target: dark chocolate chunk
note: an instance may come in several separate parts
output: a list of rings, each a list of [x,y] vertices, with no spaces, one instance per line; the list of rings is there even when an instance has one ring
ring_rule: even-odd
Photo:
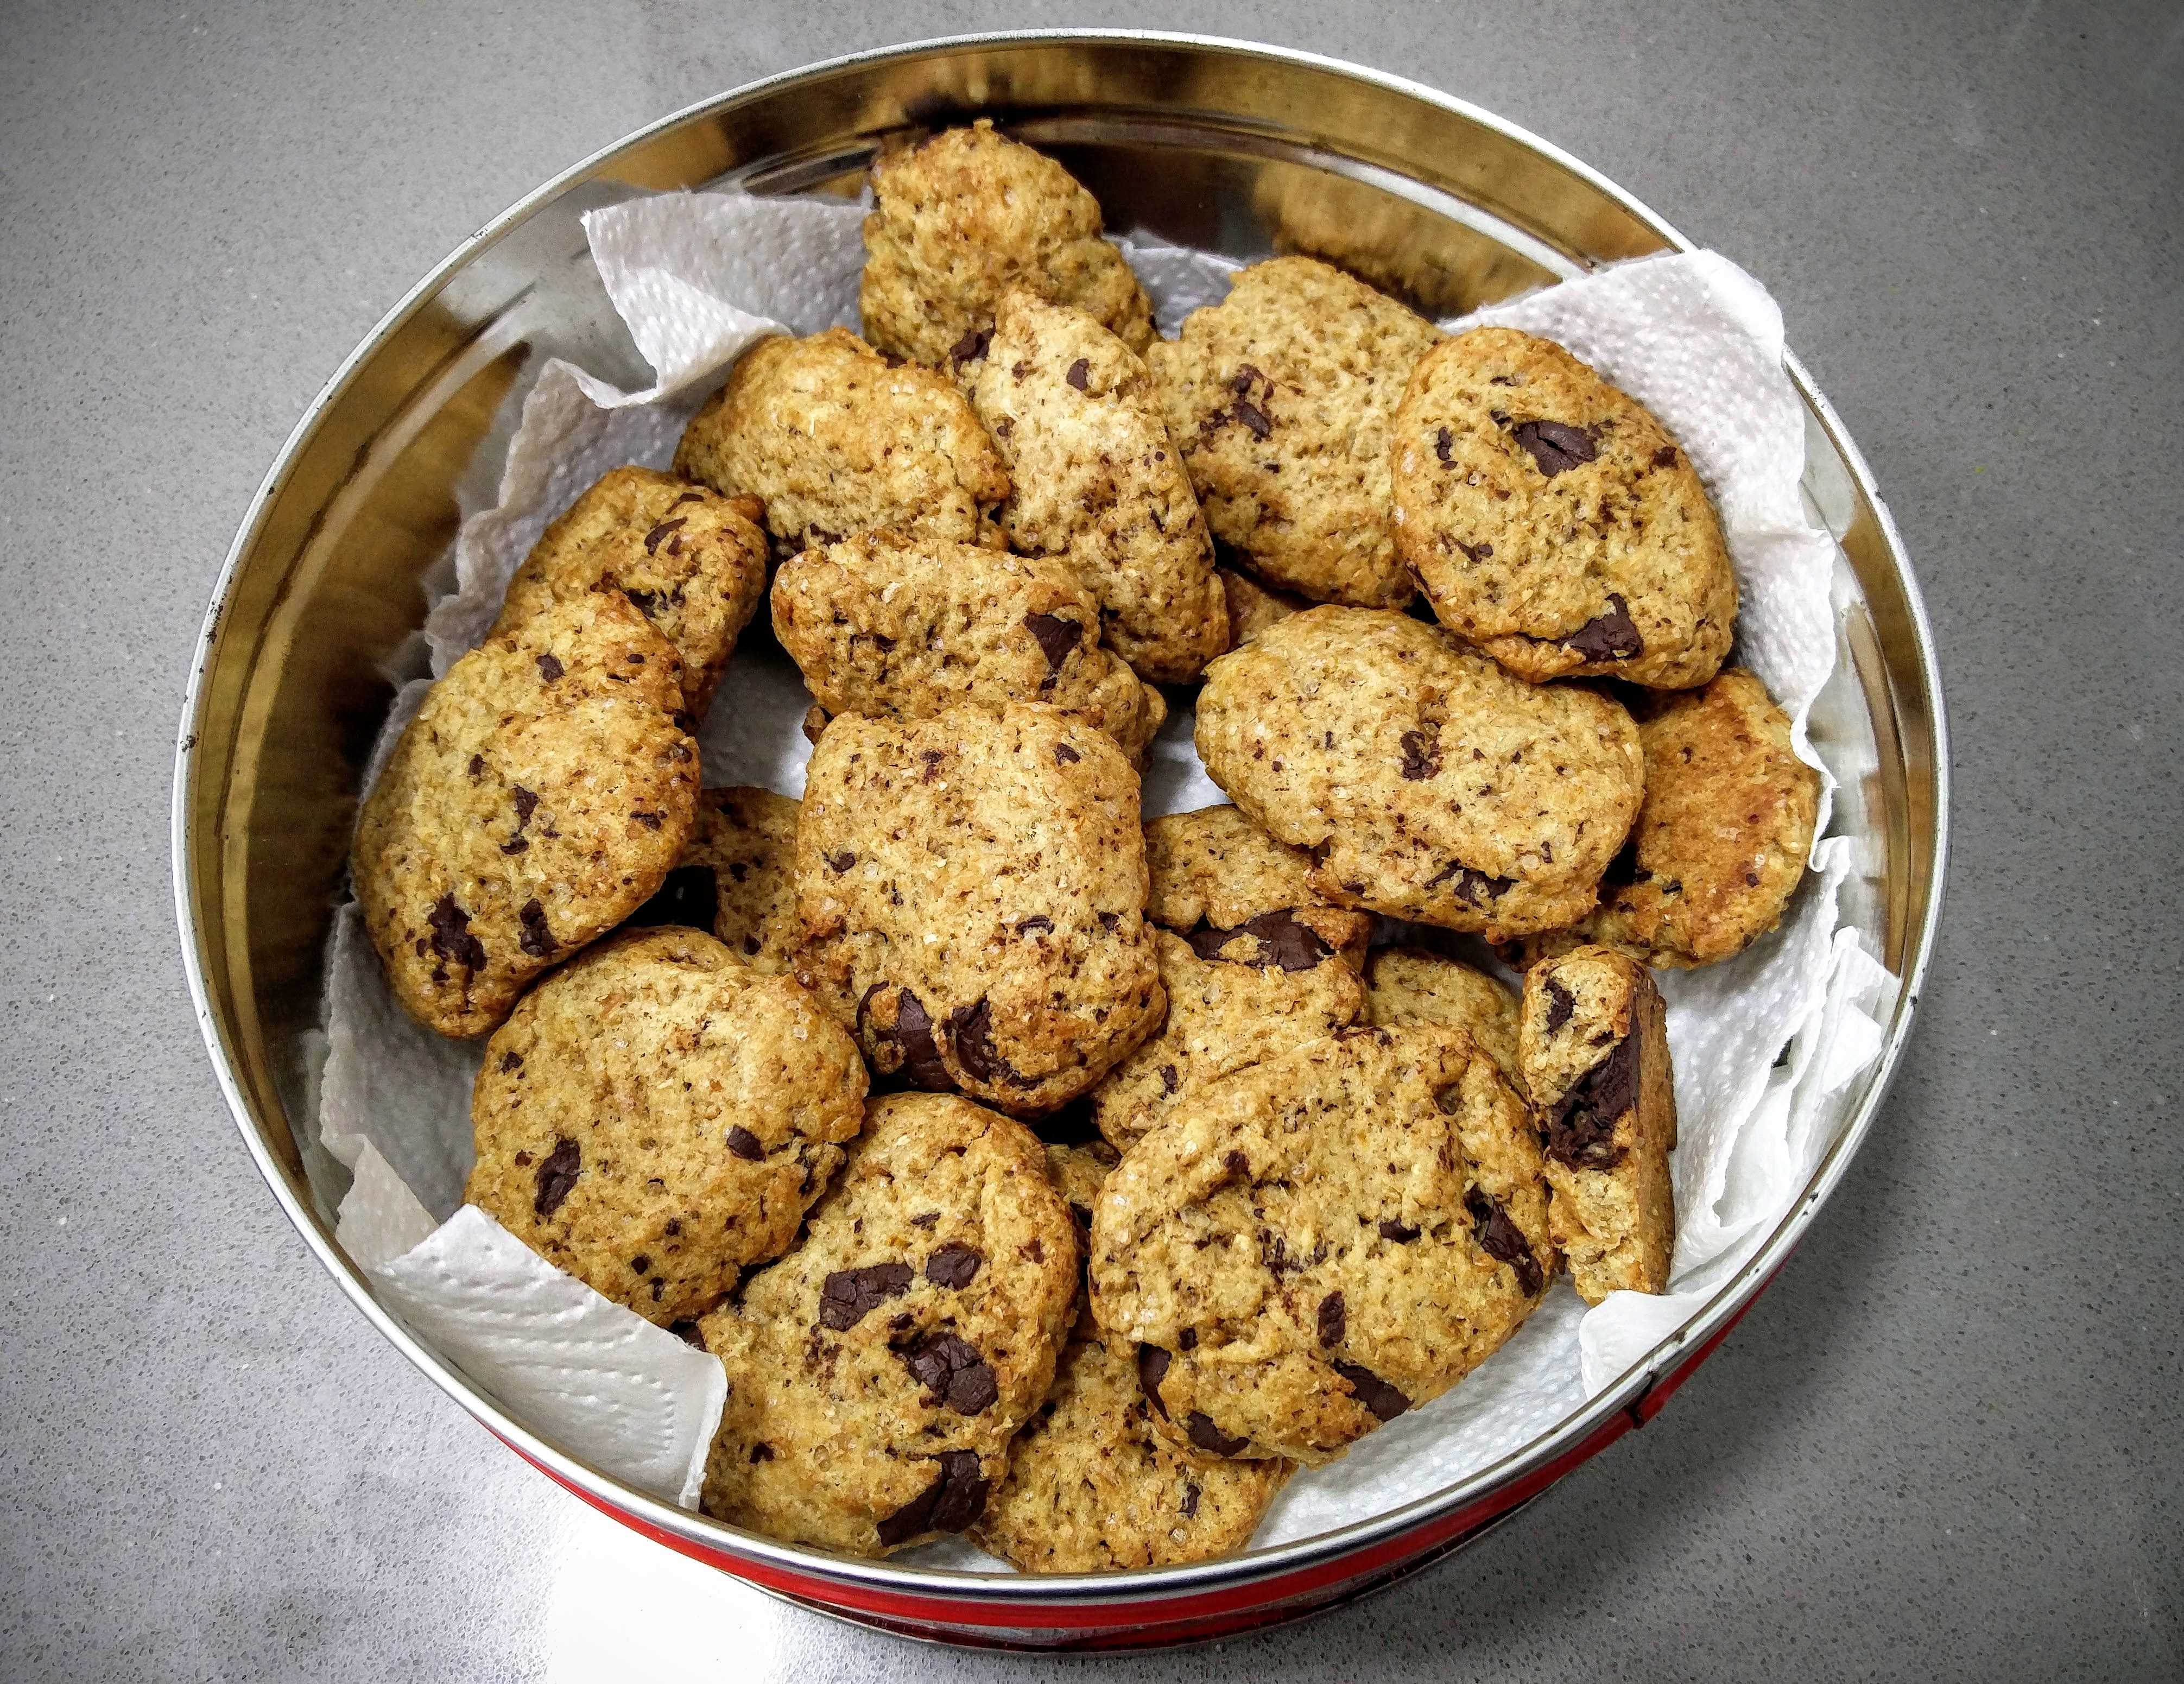
[[[1529,1296],[1539,1293],[1544,1284],[1543,1272],[1529,1242],[1501,1202],[1475,1185],[1465,1194],[1465,1208],[1474,1219],[1475,1238],[1489,1256],[1513,1268],[1521,1290]]]
[[[754,1465],[773,1459],[776,1453],[771,1446],[762,1441],[753,1446],[749,1454],[749,1463]]]
[[[1574,995],[1556,979],[1549,978],[1545,980],[1545,990],[1549,1000],[1545,1027],[1550,1035],[1559,1029],[1568,1021],[1574,1006]]]
[[[1513,878],[1493,877],[1458,862],[1453,862],[1429,880],[1426,886],[1429,889],[1451,881],[1455,896],[1476,908],[1483,908],[1489,899],[1499,896],[1513,885]]]
[[[1333,955],[1334,951],[1312,927],[1299,922],[1289,908],[1256,915],[1241,925],[1228,929],[1217,928],[1203,922],[1184,936],[1199,958],[1217,961],[1228,956],[1223,950],[1241,936],[1255,937],[1260,945],[1256,965],[1273,964],[1289,973],[1312,968]]]
[[[1234,1457],[1247,1447],[1248,1439],[1229,1437],[1223,1434],[1212,1420],[1202,1412],[1193,1410],[1185,1419],[1186,1436],[1195,1446],[1212,1454],[1227,1457]]]
[[[1651,459],[1651,466],[1657,469],[1674,468],[1679,461],[1679,453],[1674,446],[1663,446],[1655,451]]]
[[[1028,936],[1037,932],[1052,932],[1056,928],[1052,919],[1043,915],[1034,915],[1021,921],[1017,927],[1017,932],[1020,937]]]
[[[1585,623],[1577,631],[1561,640],[1564,646],[1591,661],[1629,659],[1642,654],[1645,644],[1628,612],[1626,601],[1618,594],[1607,597],[1607,611]]]
[[[998,1381],[992,1368],[972,1345],[955,1334],[943,1333],[922,1338],[897,1352],[915,1379],[932,1394],[930,1401],[942,1404],[958,1414],[976,1415],[991,1406],[998,1398]]]
[[[560,1136],[552,1152],[537,1168],[534,1212],[541,1217],[550,1217],[566,1200],[581,1173],[581,1150],[575,1140]]]
[[[924,1273],[927,1280],[938,1286],[956,1291],[968,1285],[978,1272],[983,1258],[976,1248],[959,1241],[950,1241],[936,1249],[927,1262]]]
[[[1095,915],[1097,921],[1104,930],[1112,933],[1118,928],[1121,922],[1120,915],[1112,912],[1103,911]]]
[[[1178,1091],[1179,1087],[1179,1076],[1175,1066],[1172,1062],[1162,1066],[1160,1070],[1164,1092],[1173,1094]]]
[[[1474,545],[1457,539],[1457,547],[1463,552],[1470,561],[1475,565],[1483,560],[1493,557],[1494,547],[1490,542]]]
[[[833,1330],[847,1330],[882,1302],[905,1293],[914,1279],[909,1264],[889,1262],[829,1274],[823,1282],[820,1309],[820,1324]]]
[[[1438,429],[1435,442],[1435,456],[1444,466],[1453,466],[1452,452],[1453,438],[1450,428],[1444,427]]]
[[[469,778],[474,781],[481,778],[484,770],[484,763],[482,755],[473,754],[468,764],[467,771]]]
[[[1519,423],[1512,430],[1516,441],[1531,454],[1541,472],[1550,477],[1596,459],[1596,442],[1590,431],[1557,421],[1532,421]]]
[[[982,996],[972,1006],[956,1008],[948,1019],[958,1060],[972,1080],[990,1082],[998,1072],[1016,1074],[994,1051],[991,1036],[991,1014],[989,1000]]]
[[[650,1272],[650,1259],[648,1254],[640,1253],[631,1259],[630,1265],[632,1271],[641,1275]]]
[[[657,833],[661,828],[665,816],[663,812],[637,810],[633,810],[630,816],[632,820],[644,825],[649,829]]]
[[[1199,1338],[1195,1329],[1186,1328],[1178,1335],[1178,1341],[1179,1348],[1186,1352],[1197,1347]]]
[[[853,850],[844,850],[824,856],[825,862],[831,870],[838,873],[844,873],[854,867],[856,862],[856,856]]]
[[[965,363],[983,360],[987,354],[994,330],[989,326],[968,331],[951,347],[948,354],[952,365],[960,369]]]
[[[1081,754],[1068,744],[1058,743],[1054,746],[1053,755],[1057,766],[1075,763],[1081,760]]]
[[[755,1134],[739,1125],[732,1125],[727,1132],[726,1143],[729,1151],[738,1158],[752,1162],[761,1161],[765,1156],[765,1150],[762,1143]]]
[[[1378,1231],[1381,1237],[1398,1244],[1411,1243],[1418,1238],[1421,1231],[1419,1228],[1393,1218],[1382,1218],[1378,1224]]]
[[[1195,1516],[1201,1499],[1201,1489],[1196,1484],[1186,1483],[1181,1509],[1182,1517],[1188,1519]]]
[[[1070,365],[1065,376],[1069,385],[1080,392],[1086,390],[1089,383],[1089,359],[1079,358]]]
[[[488,956],[481,940],[469,932],[469,915],[449,894],[442,895],[427,913],[427,921],[433,932],[430,948],[443,959],[453,961],[475,971],[484,967]]]
[[[1429,721],[1422,721],[1418,729],[1403,733],[1398,741],[1402,755],[1401,774],[1406,781],[1424,781],[1436,776],[1440,767],[1438,724]]]
[[[1232,413],[1235,418],[1247,427],[1256,438],[1263,440],[1270,436],[1273,427],[1271,417],[1256,405],[1245,399],[1240,398],[1234,406]]]
[[[660,593],[622,586],[622,593],[638,611],[649,619],[655,619],[660,603]]]
[[[648,532],[644,540],[644,547],[648,554],[656,554],[660,544],[687,525],[687,517],[677,517],[660,522]]]
[[[543,906],[536,898],[526,901],[519,912],[519,945],[526,954],[537,958],[548,958],[558,950],[560,945],[551,933]]]
[[[1346,1332],[1346,1307],[1344,1294],[1338,1291],[1326,1296],[1319,1304],[1317,1314],[1317,1328],[1319,1344],[1331,1348],[1341,1343]]]
[[[1350,1384],[1359,1402],[1381,1422],[1390,1421],[1409,1409],[1412,1400],[1398,1388],[1383,1380],[1362,1365],[1337,1360],[1333,1365],[1336,1372]]]
[[[916,1085],[930,1090],[950,1091],[955,1087],[933,1036],[932,1022],[921,1001],[912,991],[904,988],[898,995],[896,1023],[892,1031],[876,1031],[877,1037],[892,1043],[900,1053],[899,1068]],[[865,996],[869,1000],[878,985]]]
[[[511,1051],[504,1053],[498,1066],[501,1073],[507,1073],[521,1068],[525,1062],[524,1055]]]
[[[938,1458],[939,1470],[933,1482],[904,1508],[877,1522],[878,1539],[883,1547],[894,1548],[932,1530],[961,1533],[983,1514],[989,1483],[981,1476],[978,1455],[971,1451],[943,1452]]]
[[[1616,1120],[1636,1103],[1640,1081],[1638,1037],[1635,1032],[1617,1042],[1599,1062],[1574,1082],[1564,1096],[1549,1109],[1543,1122],[1546,1156],[1568,1166],[1599,1169],[1613,1168],[1624,1156],[1613,1140]]]
[[[550,653],[543,653],[536,656],[536,662],[542,681],[549,684],[555,683],[565,674],[566,669],[560,661]]]
[[[1038,642],[1050,670],[1043,689],[1050,687],[1069,654],[1078,647],[1084,627],[1078,622],[1045,613],[1027,613],[1023,623]]]
[[[717,904],[717,885],[715,868],[706,865],[677,866],[668,873],[660,888],[626,921],[630,927],[687,926],[706,931],[711,929]]]
[[[1228,1176],[1237,1179],[1247,1178],[1251,1172],[1250,1161],[1242,1150],[1232,1149],[1226,1153],[1223,1167]]]
[[[1168,1413],[1157,1389],[1173,1362],[1172,1353],[1162,1348],[1152,1345],[1140,1344],[1138,1348],[1136,1363],[1141,1389],[1156,1410],[1165,1419]]]

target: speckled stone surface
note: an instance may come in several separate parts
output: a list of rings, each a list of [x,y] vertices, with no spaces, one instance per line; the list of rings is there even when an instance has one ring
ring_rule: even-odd
[[[237,1140],[185,1006],[165,848],[170,739],[194,633],[227,539],[287,431],[347,350],[431,264],[501,207],[583,153],[697,97],[851,47],[999,25],[1117,23],[1256,36],[1403,72],[1476,100],[1573,150],[1762,276],[1786,304],[1794,343],[1868,452],[1922,573],[1954,707],[1958,814],[1949,912],[1915,1040],[1869,1145],[1781,1278],[1667,1410],[1475,1548],[1368,1604],[1289,1630],[1166,1657],[1079,1663],[967,1656],[958,1678],[2168,1676],[2181,1668],[2178,1120],[2184,1085],[2178,944],[2184,429],[2184,19],[2173,5],[1934,7],[1856,0],[1730,8],[1655,0],[1355,10],[1319,4],[699,5],[86,4],[0,7],[0,558],[12,603],[0,631],[0,1676],[8,1679],[930,1678],[933,1653],[792,1610],[620,1531],[516,1462],[381,1341],[306,1257]]]

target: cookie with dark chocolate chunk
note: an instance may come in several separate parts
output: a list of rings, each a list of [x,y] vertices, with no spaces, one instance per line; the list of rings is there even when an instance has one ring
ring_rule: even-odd
[[[1097,201],[1060,164],[981,120],[883,151],[870,168],[875,207],[863,224],[866,257],[859,300],[866,333],[882,351],[967,378],[987,356],[997,308],[1012,288],[1083,311],[1134,351],[1143,351],[1156,337],[1149,301],[1119,249],[1102,237],[1102,217]]]
[[[353,878],[365,924],[396,995],[416,1020],[451,1038],[482,1035],[500,1023],[529,981],[621,922],[660,889],[693,830],[699,782],[698,747],[685,728],[680,660],[666,638],[619,593],[589,593],[546,605],[460,659],[427,694],[363,804],[352,855]]]
[[[1737,583],[1713,506],[1691,463],[1654,415],[1557,343],[1507,327],[1479,327],[1444,342],[1418,363],[1394,421],[1393,460],[1396,545],[1444,623],[1528,681],[1599,674],[1663,689],[1684,689],[1710,679],[1730,650],[1738,604]]]
[[[616,469],[590,487],[550,525],[510,580],[495,630],[505,632],[543,605],[604,589],[618,590],[674,644],[682,660],[685,707],[695,717],[705,713],[737,641],[763,599],[770,552],[756,497],[730,498],[685,479],[638,466]]]
[[[1701,689],[1662,698],[1639,718],[1638,729],[1646,766],[1644,798],[1626,847],[1603,876],[1599,906],[1570,928],[1529,940],[1524,949],[1534,958],[1588,942],[1609,946],[1657,967],[1690,968],[1731,958],[1778,925],[1804,873],[1817,817],[1819,774],[1795,755],[1788,718],[1752,673],[1727,668]]]
[[[1012,1445],[1008,1476],[991,1493],[972,1540],[1028,1572],[1087,1572],[1171,1564],[1212,1558],[1245,1547],[1267,1506],[1294,1469],[1286,1461],[1223,1458],[1174,1441],[1156,1429],[1139,1375],[1136,1347],[1104,1333],[1086,1303],[1080,1310],[1048,1395]],[[1049,1168],[1081,1225],[1088,1230],[1100,1188],[1117,1158],[1106,1146],[1048,1146]]]
[[[886,527],[911,536],[1000,547],[1003,541],[994,512],[1011,490],[1007,472],[991,440],[956,387],[929,369],[891,363],[854,334],[838,327],[805,339],[769,336],[742,354],[725,386],[691,419],[677,447],[674,471],[731,496],[749,493],[761,499],[775,549],[783,555],[868,530]]]
[[[772,590],[772,616],[776,633],[826,712],[915,721],[967,704],[997,709],[1010,702],[1037,702],[1071,711],[1112,737],[1138,762],[1167,714],[1163,697],[1101,643],[1100,606],[1066,560],[878,532],[811,549],[782,566]]]
[[[1209,774],[1241,808],[1279,841],[1312,853],[1312,885],[1328,901],[1497,939],[1561,927],[1591,909],[1602,876],[1622,845],[1642,795],[1637,728],[1616,701],[1579,686],[1531,686],[1458,644],[1445,629],[1393,611],[1322,606],[1284,620],[1210,665],[1196,711],[1196,744]]]
[[[898,1095],[875,1101],[834,1185],[811,1211],[804,1239],[699,1323],[703,1341],[726,1368],[729,1394],[707,1467],[701,1502],[708,1514],[779,1539],[872,1557],[973,1525],[1007,1468],[1010,1441],[1048,1392],[1072,1313],[1080,1274],[1075,1223],[1046,1172],[1045,1149],[1023,1125],[952,1096]]]
[[[554,1264],[662,1326],[702,1314],[732,1288],[741,1269],[780,1254],[843,1159],[843,1146],[861,1127],[867,1075],[853,1040],[791,977],[765,975],[738,962],[721,942],[694,928],[632,931],[595,945],[533,987],[487,1044],[471,1107],[477,1154],[464,1195]]]
[[[1192,313],[1175,341],[1156,343],[1145,355],[1209,527],[1241,566],[1270,586],[1318,600],[1394,607],[1410,601],[1417,588],[1394,549],[1388,443],[1393,415],[1413,365],[1442,337],[1429,321],[1362,282],[1313,259],[1290,256],[1256,264],[1237,273],[1223,303]]]
[[[1108,1180],[1094,1217],[1090,1268],[1095,1314],[1111,1337],[1141,1346],[1139,1373],[1161,1431],[1212,1454],[1326,1463],[1373,1427],[1446,1391],[1497,1349],[1537,1303],[1554,1269],[1537,1139],[1524,1106],[1490,1059],[1461,1029],[1424,1026],[1346,1029],[1212,1085],[1133,1146]]]
[[[914,722],[844,715],[829,724],[811,760],[797,845],[798,973],[858,1038],[881,1078],[928,1089],[954,1089],[1017,1115],[1054,1111],[1086,1090],[1158,1026],[1165,1002],[1145,913],[1146,873],[1136,776],[1111,737],[1055,707],[1011,703],[997,711],[963,706]]]
[[[1674,1245],[1676,1216],[1669,1156],[1677,1140],[1674,1082],[1662,998],[1642,964],[1602,946],[1585,946],[1536,964],[1527,973],[1522,1006],[1520,1057],[1544,1147],[1550,1234],[1568,1258],[1574,1285],[1588,1302],[1597,1303],[1614,1290],[1658,1293],[1667,1290]]]

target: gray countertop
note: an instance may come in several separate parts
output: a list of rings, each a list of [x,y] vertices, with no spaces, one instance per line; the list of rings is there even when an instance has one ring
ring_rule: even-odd
[[[5,566],[0,1074],[0,1677],[598,1678],[670,1671],[862,1679],[930,1676],[934,1653],[794,1611],[619,1531],[515,1461],[384,1344],[310,1261],[254,1173],[217,1093],[182,990],[165,846],[171,739],[194,633],[232,528],[288,429],[344,354],[418,276],[489,215],[584,153],[701,95],[847,49],[989,26],[1123,23],[1263,38],[1405,73],[1478,102],[1574,151],[1769,283],[1799,350],[1870,457],[1925,586],[1953,709],[1958,805],[1947,917],[1909,1057],[1869,1144],[1799,1252],[1727,1343],[1663,1412],[1476,1547],[1362,1607],[1219,1648],[1094,1664],[969,1655],[947,1664],[963,1676],[2176,1675],[2184,1660],[2179,1602],[2180,991],[2180,534],[2184,533],[2184,14],[2176,7],[1880,3],[1324,6],[666,3],[98,5],[0,7],[0,566]]]

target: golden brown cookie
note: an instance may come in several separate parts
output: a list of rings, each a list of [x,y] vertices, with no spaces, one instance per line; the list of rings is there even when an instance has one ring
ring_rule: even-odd
[[[675,471],[730,495],[749,493],[760,498],[777,552],[784,555],[876,527],[893,527],[909,535],[1000,547],[1003,541],[994,512],[1011,491],[1006,467],[968,404],[950,382],[924,368],[893,365],[847,330],[834,328],[809,338],[766,337],[743,354],[727,383],[689,421],[677,452]]]
[[[1095,1207],[1090,1255],[1095,1314],[1113,1339],[1139,1341],[1139,1375],[1167,1433],[1210,1453],[1326,1463],[1372,1428],[1445,1391],[1498,1348],[1536,1304],[1554,1269],[1536,1138],[1524,1108],[1490,1059],[1459,1029],[1424,1026],[1345,1030],[1215,1084],[1126,1152]]]
[[[931,366],[958,366],[978,354],[1002,298],[1015,287],[1081,309],[1134,349],[1141,350],[1155,338],[1150,304],[1120,251],[1102,237],[1099,204],[1057,162],[997,132],[989,120],[883,151],[870,168],[876,206],[863,225],[867,256],[861,282],[860,304],[866,336],[883,351]]]
[[[1071,1215],[1047,1175],[1043,1147],[1023,1125],[951,1096],[899,1095],[875,1101],[834,1186],[811,1212],[805,1239],[702,1322],[701,1336],[726,1369],[729,1394],[707,1467],[701,1502],[708,1514],[783,1540],[874,1557],[973,1525],[1006,1468],[1010,1440],[1048,1392],[1078,1285],[1078,1247]]]
[[[696,825],[681,862],[671,871],[660,890],[627,921],[633,927],[672,924],[709,929],[744,964],[766,974],[788,973],[799,934],[795,918],[794,881],[794,844],[800,803],[765,789],[738,787],[702,790]]]
[[[1619,1290],[1658,1294],[1667,1289],[1674,1246],[1675,1212],[1669,1155],[1677,1139],[1674,1079],[1661,998],[1645,967],[1624,956],[1593,945],[1536,964],[1526,973],[1519,1042],[1526,1080],[1544,1137],[1549,1232],[1567,1258],[1576,1289],[1591,1304]]]
[[[1019,1115],[1051,1111],[1086,1090],[1157,1026],[1165,1004],[1144,913],[1146,879],[1136,776],[1110,737],[1051,707],[1013,704],[999,711],[961,707],[915,723],[842,716],[828,725],[811,761],[797,846],[797,901],[803,938],[796,972],[857,1037],[878,1072],[928,1089],[955,1088]]]
[[[1656,967],[1687,968],[1730,958],[1777,926],[1805,871],[1817,815],[1819,774],[1793,753],[1788,719],[1756,678],[1741,669],[1727,669],[1700,690],[1664,698],[1638,720],[1646,769],[1645,796],[1629,842],[1603,877],[1599,907],[1566,931],[1532,939],[1526,951],[1535,957],[1589,941],[1613,947]]]
[[[510,581],[494,632],[503,633],[548,603],[568,600],[598,589],[619,589],[672,643],[682,660],[685,707],[695,716],[705,712],[736,643],[764,595],[769,555],[760,503],[753,497],[730,498],[673,476],[631,466],[614,470],[593,484],[550,525]]]
[[[1636,728],[1617,703],[1580,687],[1532,687],[1460,646],[1445,630],[1394,611],[1320,607],[1284,620],[1211,666],[1197,707],[1195,743],[1210,775],[1239,806],[1283,842],[1314,850],[1313,885],[1329,900],[1496,938],[1560,927],[1591,908],[1601,875],[1620,847],[1641,799],[1641,772]]]
[[[544,1258],[661,1325],[703,1314],[733,1287],[741,1269],[784,1251],[862,1124],[867,1076],[853,1040],[792,978],[764,976],[737,962],[722,944],[695,929],[670,928],[620,934],[592,947],[532,989],[488,1043],[471,1101],[477,1158],[464,1194]]]
[[[1225,1459],[1176,1444],[1151,1427],[1150,1405],[1139,1383],[1134,1349],[1106,1336],[1086,1308],[1080,1312],[1048,1397],[1019,1433],[1011,1448],[1008,1476],[990,1495],[972,1540],[1028,1572],[1075,1573],[1165,1565],[1209,1559],[1245,1547],[1265,1508],[1294,1469],[1286,1461]],[[1085,1226],[1116,1155],[1096,1146],[1048,1146],[1050,1172]]]
[[[697,746],[678,722],[684,705],[679,661],[668,640],[619,593],[590,593],[550,605],[462,657],[430,691],[363,805],[353,852],[353,878],[364,919],[396,995],[416,1020],[447,1036],[478,1036],[499,1023],[530,979],[620,923],[659,888],[693,829],[699,778]]]
[[[1376,921],[1372,914],[1332,904],[1314,887],[1311,855],[1278,841],[1236,806],[1223,805],[1155,818],[1144,827],[1150,884],[1147,915],[1153,922],[1185,936],[1203,956],[1253,964],[1276,964],[1291,971],[1308,968],[1331,950],[1359,969]]]
[[[1462,1029],[1490,1056],[1520,1097],[1526,1092],[1518,1054],[1518,1006],[1517,997],[1494,977],[1458,961],[1413,946],[1391,946],[1373,950],[1366,968],[1368,1021],[1386,1028],[1430,1023]]]
[[[1416,586],[1394,551],[1388,450],[1391,421],[1413,366],[1441,335],[1429,322],[1360,282],[1312,259],[1284,256],[1240,270],[1223,303],[1192,313],[1177,341],[1155,344],[1145,354],[1210,530],[1264,582],[1313,599],[1373,606],[1399,606],[1412,599]]]
[[[1311,605],[1307,599],[1267,588],[1247,575],[1227,567],[1217,570],[1224,591],[1229,621],[1231,646],[1244,643],[1270,625]]]
[[[1066,562],[876,531],[806,551],[780,567],[772,596],[773,627],[823,710],[877,717],[918,720],[967,703],[994,709],[1015,700],[1040,702],[1070,710],[1112,737],[1138,762],[1167,714],[1165,700],[1099,642],[1101,619],[1097,604]]]
[[[1605,675],[1669,689],[1701,684],[1713,675],[1730,648],[1738,604],[1737,583],[1714,510],[1698,477],[1673,438],[1650,412],[1554,342],[1507,328],[1483,326],[1444,342],[1418,364],[1395,420],[1393,453],[1396,548],[1428,592],[1438,619],[1520,676],[1537,683],[1569,675]]]
[[[1082,311],[1016,291],[1002,299],[990,346],[970,385],[972,401],[1006,460],[1014,488],[1000,516],[1014,549],[1053,557],[1072,569],[1099,602],[1103,639],[1143,677],[1162,682],[1188,682],[1228,645],[1227,602],[1214,573],[1212,544],[1178,454],[1170,440],[1150,376],[1137,354]]]

